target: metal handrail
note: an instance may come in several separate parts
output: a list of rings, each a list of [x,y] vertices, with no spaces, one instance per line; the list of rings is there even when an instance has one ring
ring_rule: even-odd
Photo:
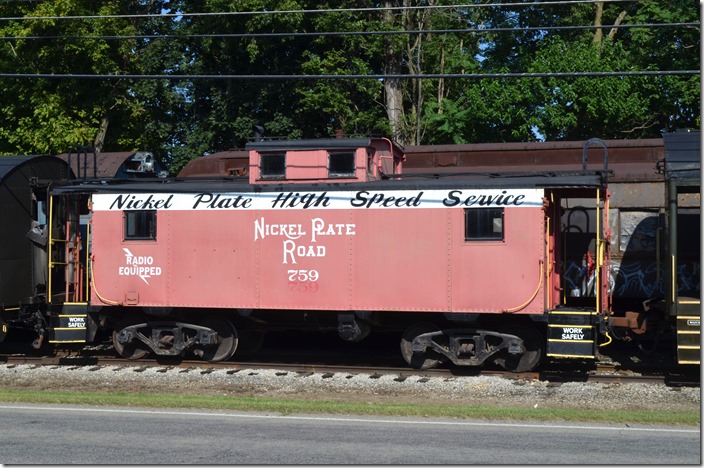
[[[608,149],[606,143],[602,140],[598,138],[591,138],[585,142],[583,146],[582,157],[582,167],[583,171],[587,171],[587,151],[589,146],[600,145],[604,150],[604,171],[608,173]]]

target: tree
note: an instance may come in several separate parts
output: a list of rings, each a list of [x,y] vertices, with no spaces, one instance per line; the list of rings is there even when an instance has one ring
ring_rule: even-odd
[[[0,153],[62,153],[76,143],[93,145],[104,150],[144,149],[155,152],[175,173],[192,158],[211,152],[245,145],[255,124],[264,126],[270,136],[297,138],[327,137],[339,131],[349,134],[385,134],[404,144],[429,144],[603,138],[652,138],[667,130],[700,125],[700,76],[625,76],[530,78],[501,78],[502,73],[604,72],[642,70],[699,70],[699,27],[653,27],[649,23],[698,22],[699,12],[691,0],[577,3],[524,1],[502,6],[474,3],[459,7],[449,0],[385,0],[370,10],[368,1],[350,0],[322,3],[309,0],[141,0],[92,2],[85,0],[0,2],[0,28],[4,36],[0,54],[0,73],[129,74],[172,75],[170,79],[1,78],[0,91],[6,111],[0,117]],[[279,75],[395,75],[384,79],[281,79]],[[192,75],[245,75],[237,79],[190,79]],[[472,78],[422,78],[430,74],[472,74]],[[149,14],[145,17],[57,18],[66,16],[132,15]],[[7,20],[16,17],[49,17],[44,19]],[[475,78],[484,73],[499,77]]]
[[[136,63],[149,45],[135,40],[111,41],[89,37],[95,36],[139,34],[141,24],[123,19],[52,19],[55,17],[109,15],[157,12],[161,10],[163,2],[153,1],[108,1],[99,3],[76,0],[58,0],[54,1],[3,3],[0,7],[0,17],[50,17],[46,19],[5,21],[1,24],[3,35],[18,39],[6,39],[0,52],[0,70],[6,73],[69,74],[108,74],[131,73],[138,69]],[[0,153],[63,153],[75,144],[95,145],[100,151],[108,141],[118,145],[131,145],[141,140],[123,135],[110,138],[110,124],[115,120],[125,120],[145,114],[144,101],[135,98],[134,84],[126,80],[83,80],[71,78],[48,79],[3,78],[0,82],[0,98],[5,103],[9,103],[0,119]]]
[[[594,136],[605,138],[634,138],[657,137],[663,132],[677,128],[699,126],[699,77],[653,77],[619,76],[620,77],[562,78],[500,80],[500,87],[482,80],[468,84],[460,94],[447,96],[447,108],[462,110],[456,117],[433,114],[435,107],[426,110],[439,135],[457,142],[523,141],[541,138],[551,140],[588,138]],[[688,1],[662,2],[644,2],[608,5],[604,3],[567,5],[534,4],[516,9],[487,9],[483,20],[492,28],[511,28],[487,35],[482,45],[481,71],[489,73],[520,72],[550,73],[559,72],[657,70],[699,70],[699,42],[695,28],[627,28],[623,26],[654,23],[699,21],[697,9]],[[579,29],[591,25],[609,25],[605,34],[599,29]]]

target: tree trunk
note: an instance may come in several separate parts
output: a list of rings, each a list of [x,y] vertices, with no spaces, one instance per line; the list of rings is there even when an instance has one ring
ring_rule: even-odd
[[[596,9],[594,25],[598,27],[595,31],[593,41],[595,45],[603,46],[603,29],[598,26],[603,26],[603,2],[599,2],[595,4]],[[617,32],[619,27],[627,15],[627,11],[623,9],[620,13],[614,23],[607,37],[612,40]]]
[[[608,37],[611,41],[613,39],[618,30],[618,27],[623,21],[627,15],[627,11],[623,10],[619,15],[614,23],[614,27],[610,30]]]
[[[401,79],[397,78],[388,78],[384,80],[385,100],[385,105],[393,139],[402,144],[407,144],[407,136],[405,130],[405,116],[403,98],[403,83]],[[402,62],[400,54],[395,50],[393,40],[395,36],[387,36],[385,59],[385,74],[391,74],[400,75],[402,71]],[[384,10],[384,20],[389,23],[393,23],[393,11],[389,10]],[[385,7],[391,7],[391,2],[386,0]]]
[[[594,24],[596,27],[593,40],[594,44],[599,45],[601,44],[603,37],[603,32],[600,26],[602,26],[602,22],[603,10],[604,6],[603,2],[599,2],[595,3],[596,10]]]
[[[440,78],[438,81],[437,92],[437,96],[438,114],[443,114],[444,85],[444,79]],[[440,67],[439,73],[442,75],[444,72],[445,66],[444,68],[445,62],[445,49],[444,44],[441,48]]]
[[[101,120],[99,128],[93,144],[96,153],[100,153],[103,147],[109,123],[109,117],[105,114]]]
[[[411,93],[411,115],[415,118],[412,140],[412,144],[416,145],[420,144],[422,133],[422,118],[424,98],[423,89],[423,79],[414,79],[412,84]],[[426,39],[422,34],[418,34],[414,39],[408,38],[406,63],[408,64],[409,73],[420,76],[423,72],[423,44]],[[430,11],[412,12],[405,10],[403,26],[404,30],[424,30],[428,28],[428,24],[430,20]],[[427,4],[432,6],[436,3],[432,0],[428,0]],[[404,0],[404,7],[409,5],[409,0]],[[409,121],[409,133],[411,133],[411,124]],[[408,139],[411,140],[410,134]]]

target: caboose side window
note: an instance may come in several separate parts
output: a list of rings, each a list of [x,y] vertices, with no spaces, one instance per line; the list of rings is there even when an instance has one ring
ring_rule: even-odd
[[[156,211],[124,211],[124,236],[125,240],[156,240]]]
[[[355,158],[355,152],[330,152],[328,156],[328,177],[346,177],[355,176],[356,169]]]
[[[268,153],[266,154],[261,154],[260,161],[260,172],[261,178],[286,178],[286,158],[285,153]]]
[[[465,209],[465,241],[500,241],[504,239],[504,208],[478,208],[476,209]]]

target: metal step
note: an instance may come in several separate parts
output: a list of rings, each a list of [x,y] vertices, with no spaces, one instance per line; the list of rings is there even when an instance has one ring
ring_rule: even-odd
[[[679,297],[677,301],[677,356],[679,364],[688,364],[699,365],[701,358],[701,300],[697,298]]]
[[[49,343],[85,343],[87,340],[88,303],[65,303],[58,306],[52,307],[54,313],[51,317],[49,339]]]
[[[558,309],[549,311],[548,318],[548,329],[547,356],[558,358],[594,359],[596,347],[595,330],[596,312],[592,310],[578,309]]]

